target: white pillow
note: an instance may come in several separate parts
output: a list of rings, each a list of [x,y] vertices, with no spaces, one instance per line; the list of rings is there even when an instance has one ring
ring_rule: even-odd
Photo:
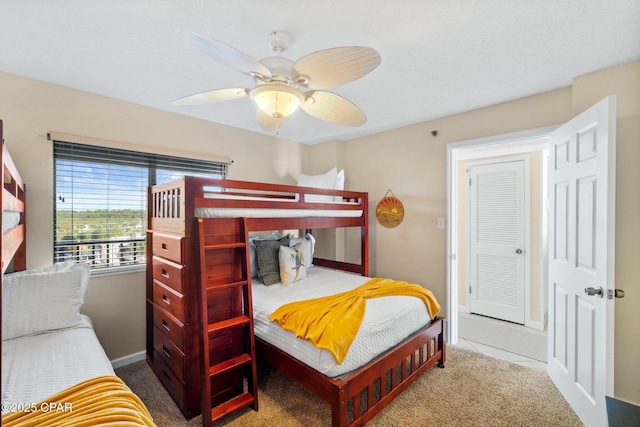
[[[337,168],[334,168],[324,174],[318,175],[310,175],[300,174],[297,185],[299,186],[316,188],[331,189],[335,189],[337,174]],[[329,202],[333,201],[333,197],[331,196],[313,194],[305,195],[305,202]]]
[[[280,272],[280,281],[282,285],[287,285],[306,278],[306,268],[302,261],[302,252],[295,248],[284,246],[280,246],[278,255],[278,259]]]
[[[337,173],[336,177],[334,189],[339,190],[344,190],[345,177],[344,173],[344,169],[342,169]],[[334,196],[334,201],[339,202],[340,202],[344,199],[340,196]]]
[[[306,268],[310,268],[313,264],[312,265],[315,243],[315,238],[308,232],[304,238],[290,238],[290,242],[289,246],[297,249],[301,251],[303,259],[303,263]]]
[[[71,261],[71,265],[57,265],[44,269],[32,270],[4,275],[2,289],[2,340],[76,326],[81,322],[80,309],[84,301],[84,296],[91,273],[88,264],[76,264]]]

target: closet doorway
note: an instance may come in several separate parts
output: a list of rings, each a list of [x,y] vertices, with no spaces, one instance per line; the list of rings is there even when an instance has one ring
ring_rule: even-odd
[[[467,211],[468,163],[487,162],[491,159],[513,157],[529,157],[531,202],[529,221],[536,226],[531,228],[530,236],[525,240],[529,243],[523,250],[529,257],[529,271],[525,273],[525,295],[530,295],[524,306],[524,324],[525,328],[543,332],[546,328],[548,299],[547,295],[546,236],[547,232],[546,215],[546,172],[550,133],[556,126],[453,143],[447,146],[448,222],[451,226],[448,231],[447,249],[448,257],[447,273],[448,277],[447,295],[448,339],[451,344],[457,343],[458,335],[458,312],[470,314],[468,295],[469,282],[467,268],[467,260],[470,256],[468,245],[469,226],[467,222]]]

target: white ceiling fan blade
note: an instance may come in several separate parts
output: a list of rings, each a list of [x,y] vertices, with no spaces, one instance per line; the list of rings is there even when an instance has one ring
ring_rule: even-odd
[[[268,78],[271,77],[271,72],[266,67],[247,55],[223,43],[198,33],[185,30],[178,31],[186,40],[206,54],[242,73],[247,74],[252,76],[256,75],[260,75]]]
[[[276,131],[281,128],[283,124],[287,121],[288,117],[275,118],[265,113],[265,112],[258,108],[256,114],[256,119],[259,125],[263,130],[268,131]]]
[[[181,98],[172,102],[171,104],[180,106],[189,105],[198,105],[242,98],[248,95],[248,90],[245,88],[227,88],[221,89],[213,90],[196,94]]]
[[[360,126],[366,122],[366,116],[360,109],[348,100],[333,93],[325,91],[315,91],[305,93],[306,99],[300,106],[306,113],[319,119],[335,123],[351,126]]]
[[[324,89],[341,85],[359,79],[374,70],[381,63],[381,57],[376,50],[368,47],[354,46],[332,48],[315,52],[305,56],[294,63],[292,78],[308,87],[316,89]]]

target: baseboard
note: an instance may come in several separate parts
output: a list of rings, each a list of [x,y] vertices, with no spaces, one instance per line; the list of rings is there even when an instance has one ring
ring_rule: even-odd
[[[467,306],[460,306],[459,304],[458,308],[458,312],[467,313],[467,314],[471,312]]]
[[[111,360],[111,363],[114,369],[121,367],[140,361],[145,360],[146,356],[146,351],[140,351],[140,352],[129,355],[119,358]]]
[[[542,322],[534,321],[528,320],[530,321],[525,321],[525,326],[530,328],[542,331],[545,330],[545,326],[546,322]]]

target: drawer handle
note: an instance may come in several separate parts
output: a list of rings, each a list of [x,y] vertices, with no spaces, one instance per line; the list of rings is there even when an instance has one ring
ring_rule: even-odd
[[[163,303],[164,302],[169,305],[170,305],[170,301],[168,297],[164,294],[162,296]]]
[[[164,369],[162,372],[164,376],[165,376],[168,381],[171,381],[171,378],[169,374],[167,374],[167,373]]]
[[[165,348],[167,347],[163,345],[162,348],[163,353],[169,358],[171,358],[171,355],[169,349]]]
[[[167,244],[166,243],[162,243],[161,245],[161,249],[166,251],[167,250],[168,250]]]
[[[161,272],[162,276],[166,278],[169,278],[169,275],[166,269],[162,269]]]
[[[170,328],[167,322],[163,318],[162,322],[162,326],[168,331],[170,331]]]

